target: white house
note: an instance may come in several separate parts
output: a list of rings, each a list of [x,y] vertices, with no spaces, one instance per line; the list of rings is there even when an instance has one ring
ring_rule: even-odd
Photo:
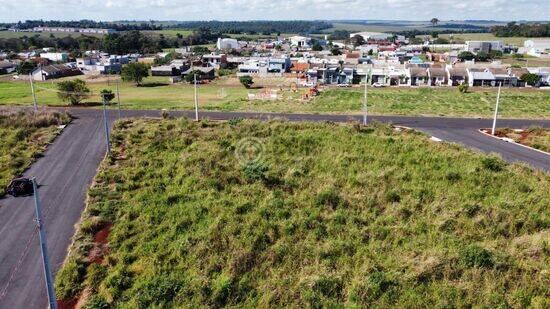
[[[68,59],[68,54],[63,52],[47,52],[43,53],[40,53],[40,57],[43,58],[47,59],[53,62],[66,62]]]
[[[220,50],[229,50],[233,49],[236,50],[240,49],[240,45],[238,41],[236,39],[228,38],[218,38],[217,43],[217,49]]]
[[[372,40],[379,41],[383,40],[387,40],[393,37],[393,34],[389,33],[373,32],[360,32],[356,33],[352,33],[350,34],[350,38],[352,38],[357,35],[362,36],[365,41]]]
[[[291,44],[291,46],[301,48],[306,48],[310,47],[311,43],[311,38],[302,36],[293,36],[288,38]]]
[[[550,39],[541,39],[539,40],[528,40],[524,41],[524,46],[520,50],[520,52],[525,53],[531,56],[538,57],[550,57]]]

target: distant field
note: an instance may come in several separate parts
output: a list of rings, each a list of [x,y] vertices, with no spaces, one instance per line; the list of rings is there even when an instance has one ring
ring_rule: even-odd
[[[6,39],[13,38],[20,38],[24,36],[31,37],[37,35],[41,36],[42,37],[50,37],[50,35],[53,35],[54,37],[61,38],[69,36],[76,37],[83,36],[81,35],[92,36],[100,37],[104,36],[101,34],[77,33],[57,32],[20,32],[4,31],[0,31],[0,38]]]
[[[183,35],[184,37],[189,35],[193,32],[192,31],[187,29],[162,29],[164,30],[145,31],[141,31],[142,33],[152,35],[158,35],[162,34],[166,36],[167,37],[176,37],[178,33],[179,34]]]
[[[113,157],[104,161],[89,193],[88,205],[67,262],[56,276],[57,297],[67,301],[79,299],[89,308],[396,308],[545,308],[548,289],[548,223],[550,176],[464,149],[456,145],[433,143],[424,135],[412,132],[398,132],[387,126],[361,127],[337,124],[241,121],[195,123],[185,119],[163,120],[134,120],[120,121],[113,131]]]
[[[524,58],[522,58],[518,59],[510,56],[507,56],[498,60],[503,62],[504,63],[505,63],[513,65],[518,65],[522,67],[550,67],[550,58],[540,58],[528,56],[524,56]]]
[[[212,84],[199,86],[199,105],[203,110],[283,112],[328,113],[357,113],[361,112],[363,91],[359,88],[347,89],[331,88],[324,90],[320,96],[308,101],[301,100],[301,96],[305,89],[293,93],[288,85],[275,83],[267,88],[277,90],[280,97],[274,101],[249,101],[247,97],[248,93],[260,93],[266,89],[255,89],[247,90],[236,82],[223,79]],[[370,88],[369,93],[369,110],[370,114],[452,116],[469,117],[492,117],[496,96],[496,88],[477,89],[461,95],[456,88],[394,88],[376,89]],[[193,97],[193,87],[187,84],[163,85],[168,78],[152,77],[144,82],[151,87],[137,87],[129,83],[121,84],[120,91],[123,108],[136,109],[190,109],[194,108]],[[542,90],[512,89],[504,89],[501,96],[500,116],[510,118],[539,118],[550,119],[550,109],[547,104],[550,100],[550,92]],[[31,105],[32,98],[28,82],[0,82],[0,104]],[[57,105],[66,103],[60,102],[56,95],[54,82],[37,83],[37,99],[40,105]],[[104,82],[88,83],[93,95],[87,102],[101,102],[98,94],[100,90],[106,88],[114,90],[115,85],[112,80],[109,86]]]

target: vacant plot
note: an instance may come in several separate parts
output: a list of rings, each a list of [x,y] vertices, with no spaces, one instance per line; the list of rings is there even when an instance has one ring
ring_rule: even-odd
[[[7,110],[0,110],[0,134],[1,138],[0,149],[0,197],[5,194],[4,190],[12,178],[22,173],[36,158],[40,157],[46,146],[59,132],[58,125],[68,123],[70,120],[69,115],[52,112],[43,111],[37,114],[31,111],[22,111],[18,112]]]
[[[550,152],[550,130],[548,129],[537,127],[524,130],[516,130],[508,128],[499,129],[495,132],[497,136],[510,138],[518,143],[526,145],[543,151]]]
[[[289,84],[275,79],[264,83],[260,81],[257,82],[267,87],[262,89],[246,89],[237,83],[225,78],[211,84],[199,86],[199,107],[204,110],[282,112],[323,113],[361,113],[363,93],[361,88],[346,89],[328,88],[319,96],[307,101],[301,100],[301,96],[306,90],[301,88],[296,92],[291,91]],[[492,117],[496,96],[496,88],[477,89],[463,95],[455,88],[394,88],[376,89],[370,88],[368,102],[370,114],[405,115],[424,115],[456,117]],[[194,109],[194,93],[193,86],[188,84],[167,85],[167,78],[154,77],[146,80],[144,86],[138,87],[130,83],[121,83],[120,90],[122,108],[131,109]],[[550,110],[547,105],[550,100],[550,92],[541,90],[511,89],[504,89],[501,96],[500,116],[508,118],[550,118]],[[28,82],[0,82],[0,104],[32,105],[32,96]],[[36,83],[38,104],[43,105],[53,105],[66,104],[58,99],[54,82]],[[112,80],[108,85],[104,80],[100,82],[89,82],[92,96],[84,102],[100,102],[99,91],[106,88],[115,91],[115,84]],[[248,93],[260,93],[273,90],[277,92],[279,99],[271,101],[248,101]]]
[[[458,33],[452,34],[453,40],[460,41],[475,41],[479,40],[488,41],[501,41],[507,44],[510,44],[518,46],[522,46],[525,40],[533,39],[534,38],[522,37],[497,37],[491,33]],[[440,34],[439,37],[447,39],[450,39],[451,34]]]
[[[549,264],[547,246],[550,178],[547,174],[468,151],[454,145],[430,143],[425,136],[412,132],[398,132],[386,126],[364,127],[348,125],[274,122],[268,123],[235,120],[225,123],[194,122],[178,120],[127,120],[117,124],[113,134],[114,156],[103,164],[89,193],[89,203],[68,260],[56,278],[58,298],[73,299],[83,291],[89,305],[94,308],[106,306],[136,308],[159,307],[336,307],[341,305],[355,307],[519,307],[547,305]]]

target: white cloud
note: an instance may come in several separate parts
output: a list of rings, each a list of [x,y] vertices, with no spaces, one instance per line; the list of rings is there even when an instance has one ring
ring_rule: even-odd
[[[533,20],[545,20],[550,16],[550,1],[518,0],[514,1],[504,0],[391,0],[209,0],[205,1],[187,0],[32,0],[24,1],[0,0],[0,7],[9,14],[0,16],[0,21],[13,21],[29,19],[58,19],[69,20],[84,19],[109,20],[132,19],[146,20],[150,19],[161,20],[209,20],[216,19],[220,20],[297,19],[374,19],[428,20],[434,16],[442,20],[456,19]]]

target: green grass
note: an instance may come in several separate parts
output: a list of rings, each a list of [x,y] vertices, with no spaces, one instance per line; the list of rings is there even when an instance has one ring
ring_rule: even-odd
[[[234,121],[223,123],[195,123],[185,119],[167,120],[136,120],[119,121],[113,133],[114,156],[103,163],[89,194],[89,203],[67,262],[56,278],[58,298],[72,298],[85,288],[89,304],[126,308],[171,307],[384,307],[544,307],[548,305],[548,226],[550,176],[518,165],[508,165],[496,158],[467,151],[457,145],[430,143],[426,136],[412,132],[398,132],[388,127],[305,123]],[[109,249],[99,263],[88,263],[94,233],[113,223],[108,239]],[[247,163],[237,154],[262,154]]]
[[[54,112],[44,111],[35,116],[32,111],[24,111],[20,112],[8,110],[0,110],[0,135],[2,138],[0,145],[0,197],[5,194],[5,189],[12,178],[19,175],[30,166],[32,162],[40,156],[47,146],[55,137],[60,131],[56,125],[67,123],[71,120],[68,115]]]
[[[482,40],[497,41],[501,41],[507,44],[512,44],[520,47],[523,46],[524,41],[533,38],[523,37],[497,37],[491,33],[457,33],[452,35],[454,40],[466,41],[471,40],[471,41]],[[440,34],[439,37],[443,38],[448,39],[450,38],[450,34]]]
[[[321,113],[361,113],[363,92],[361,88],[346,89],[328,88],[319,96],[310,101],[303,101],[299,98],[304,90],[295,93],[291,92],[288,87],[282,86],[281,99],[274,101],[248,101],[247,96],[248,92],[258,92],[263,90],[248,90],[225,79],[208,85],[199,85],[199,105],[202,110]],[[369,112],[373,114],[402,115],[424,115],[456,117],[492,117],[496,96],[496,88],[477,89],[461,95],[456,88],[394,88],[376,89],[370,88],[369,93]],[[151,87],[138,87],[129,83],[122,83],[120,89],[122,108],[131,109],[194,109],[192,85],[180,84]],[[503,89],[501,97],[501,104],[499,115],[506,118],[550,118],[550,110],[547,105],[550,100],[550,92],[541,90],[513,89]],[[25,82],[13,82],[0,82],[0,104],[32,105],[32,98],[29,84]],[[38,104],[43,105],[53,105],[66,104],[58,99],[55,89],[55,82],[36,83]],[[104,88],[115,89],[115,83],[88,83],[93,95],[86,102],[100,102],[99,91]],[[148,84],[167,82],[167,78],[151,77],[144,82]],[[276,85],[271,87],[279,89]]]

